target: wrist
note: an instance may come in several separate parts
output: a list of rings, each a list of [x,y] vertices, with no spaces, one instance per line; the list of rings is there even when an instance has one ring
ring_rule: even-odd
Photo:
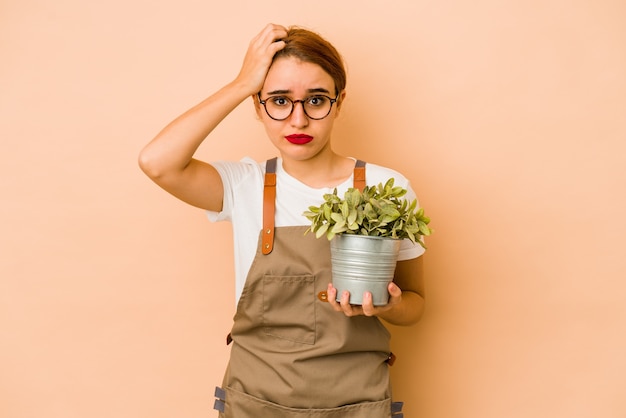
[[[241,80],[240,78],[236,78],[227,85],[227,88],[231,90],[235,94],[243,98],[242,100],[246,98],[257,94],[261,90],[255,85],[251,84],[245,80]]]

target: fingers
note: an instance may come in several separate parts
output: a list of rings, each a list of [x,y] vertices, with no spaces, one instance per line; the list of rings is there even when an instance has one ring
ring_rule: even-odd
[[[391,282],[388,286],[389,300],[387,304],[382,306],[374,306],[373,301],[373,297],[371,292],[364,292],[361,305],[354,305],[350,304],[350,296],[349,292],[345,291],[340,295],[339,302],[337,302],[337,290],[330,282],[327,289],[328,302],[335,311],[341,312],[350,317],[360,315],[371,316],[375,316],[387,311],[397,304],[401,302],[402,296],[402,291],[395,283]]]
[[[272,24],[268,24],[252,41],[254,47],[265,50],[273,56],[278,51],[285,47],[285,42],[281,40],[287,36],[287,30],[284,26]]]
[[[402,294],[402,290],[393,282],[391,282],[388,286],[388,291],[390,295],[390,301],[395,300],[393,299],[401,298]]]
[[[363,302],[362,306],[363,314],[366,316],[373,316],[377,313],[373,304],[373,297],[371,292],[364,292],[363,297]]]
[[[341,293],[339,302],[337,302],[337,289],[335,288],[329,283],[327,290],[328,302],[335,311],[339,312],[343,312],[345,315],[350,317],[360,315],[364,315],[363,308],[358,305],[350,305],[350,294],[347,290]]]
[[[243,64],[237,79],[241,83],[249,90],[250,94],[254,94],[260,90],[271,65],[274,55],[286,45],[282,39],[287,36],[287,29],[279,25],[269,24],[258,34],[251,40],[248,50],[244,58]]]
[[[268,34],[265,40],[267,46],[267,53],[272,57],[279,51],[283,49],[287,45],[283,40],[287,35],[287,29],[281,26],[275,25],[270,25],[271,29]]]
[[[335,311],[341,311],[341,308],[339,304],[336,300],[337,294],[337,289],[330,283],[329,282],[327,289],[327,301]]]

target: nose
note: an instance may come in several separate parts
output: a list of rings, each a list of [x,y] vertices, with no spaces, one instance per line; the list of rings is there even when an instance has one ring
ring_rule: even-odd
[[[292,126],[296,127],[300,127],[307,126],[309,122],[309,120],[304,110],[304,102],[300,100],[293,102],[294,107],[291,115],[290,116],[290,122]]]

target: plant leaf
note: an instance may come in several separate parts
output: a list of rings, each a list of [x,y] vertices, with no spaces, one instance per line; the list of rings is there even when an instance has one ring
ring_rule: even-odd
[[[337,233],[341,233],[347,231],[346,223],[344,219],[342,219],[334,225],[332,226],[331,231],[336,234]]]
[[[419,229],[419,231],[424,235],[429,236],[431,232],[429,227],[424,222],[420,221],[417,222]]]
[[[316,237],[316,238],[320,238],[322,236],[327,232],[329,224],[328,225],[327,223],[320,226],[315,233]]]

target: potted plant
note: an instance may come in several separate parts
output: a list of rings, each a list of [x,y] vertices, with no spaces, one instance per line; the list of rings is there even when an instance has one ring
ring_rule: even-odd
[[[415,244],[424,246],[420,236],[429,236],[432,231],[428,226],[430,219],[425,216],[423,208],[417,208],[417,200],[408,201],[402,197],[408,192],[403,187],[394,187],[394,179],[390,178],[384,185],[367,186],[361,191],[355,188],[349,188],[341,199],[338,195],[336,188],[332,194],[324,194],[324,201],[319,207],[311,206],[303,215],[312,222],[307,232],[314,232],[317,238],[326,237],[330,242],[333,284],[338,290],[338,297],[345,290],[350,291],[350,304],[361,304],[363,292],[368,290],[372,293],[374,305],[385,305],[388,301],[387,285],[393,278],[401,240],[408,239]]]

